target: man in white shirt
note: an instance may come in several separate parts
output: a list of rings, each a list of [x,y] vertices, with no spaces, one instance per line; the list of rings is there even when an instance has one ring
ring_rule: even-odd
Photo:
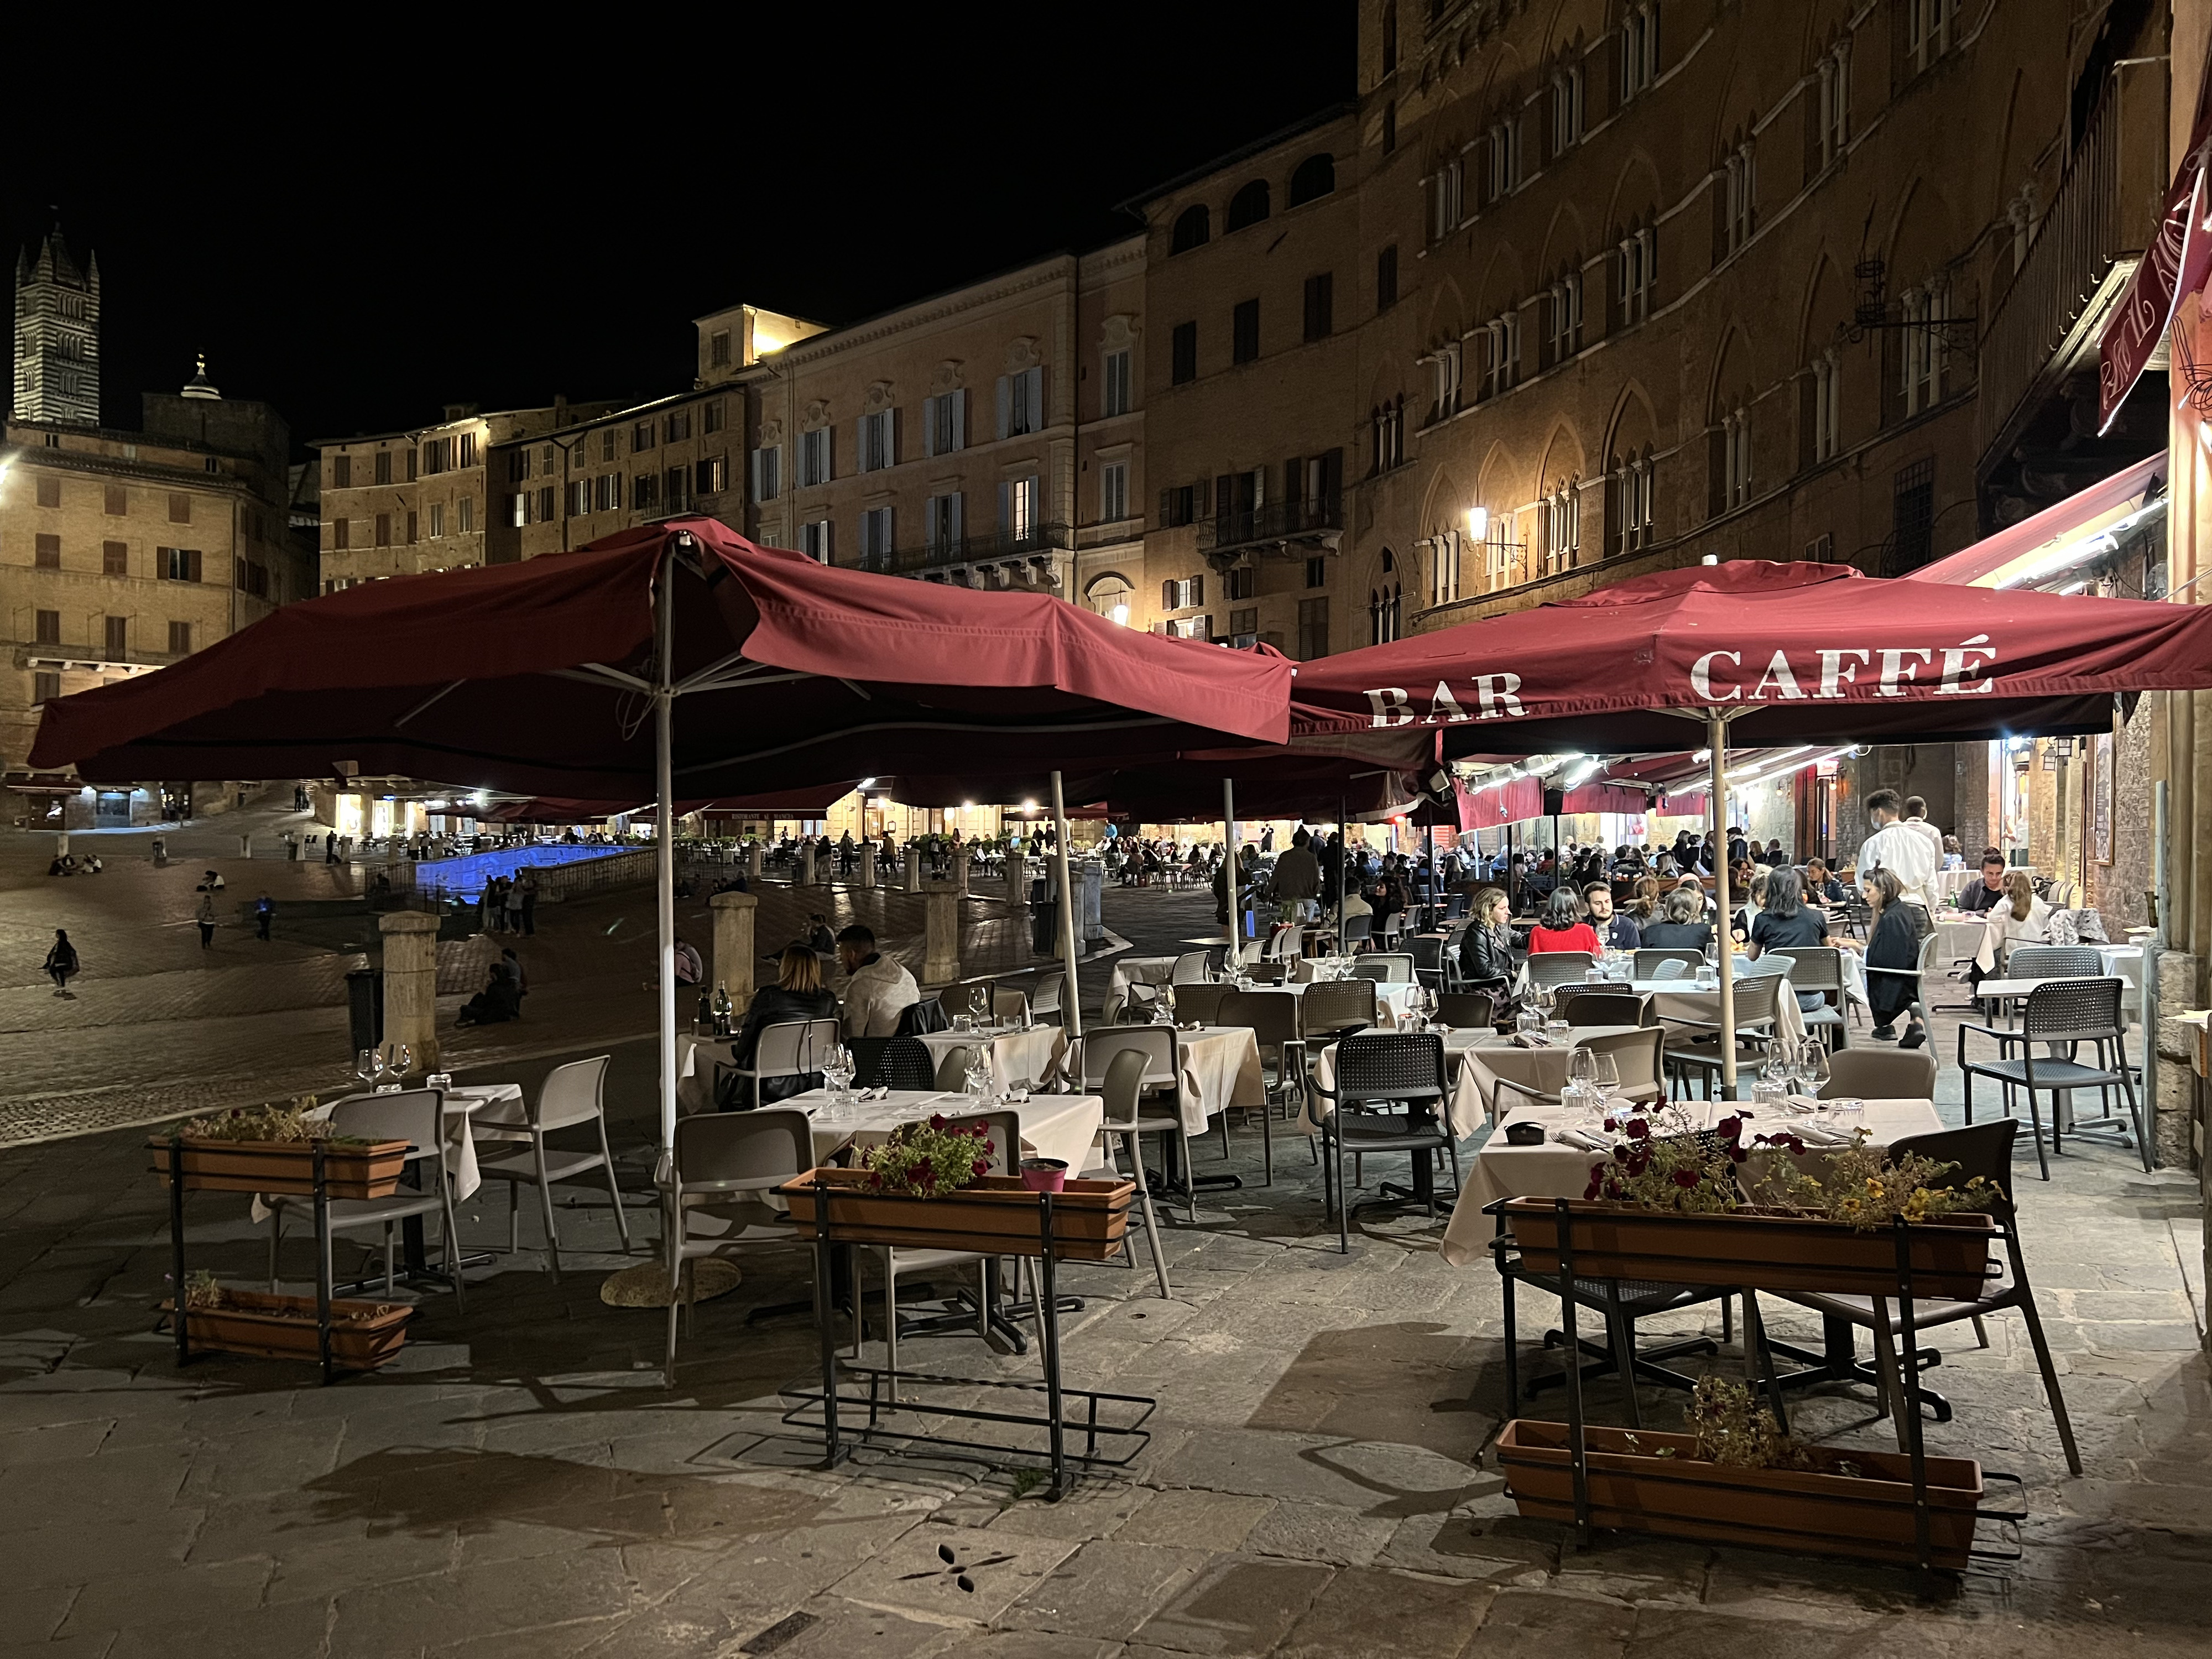
[[[1940,864],[1940,835],[1932,839],[1922,831],[1929,826],[1916,827],[1900,820],[1900,799],[1895,792],[1883,789],[1869,795],[1866,804],[1874,830],[1859,849],[1856,869],[1861,878],[1875,866],[1888,869],[1899,882],[1905,902],[1917,906],[1931,918],[1936,907],[1931,881]]]
[[[1916,795],[1905,799],[1903,804],[1903,826],[1925,836],[1930,842],[1937,871],[1944,868],[1947,857],[1942,833],[1939,828],[1928,822],[1926,817],[1927,806],[1924,799]]]
[[[921,1000],[919,988],[910,972],[896,960],[878,955],[872,930],[858,924],[848,927],[836,936],[837,959],[848,978],[844,994],[844,1030],[848,1037],[887,1037],[896,1035],[903,1009]]]

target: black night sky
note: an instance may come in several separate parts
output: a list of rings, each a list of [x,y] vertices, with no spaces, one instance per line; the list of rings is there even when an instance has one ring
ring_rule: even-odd
[[[100,74],[77,74],[63,35],[18,62],[1,224],[13,249],[33,244],[56,210],[72,248],[98,252],[103,280],[104,419],[135,428],[141,390],[174,390],[202,349],[224,394],[273,402],[301,441],[434,420],[448,400],[497,407],[655,394],[687,386],[694,366],[691,317],[737,301],[845,323],[1059,249],[1094,247],[1135,228],[1115,203],[1352,94],[1353,27],[1350,0],[1279,0],[1270,6],[1139,3],[1078,12],[1037,7],[775,9],[817,22],[809,40],[746,9],[637,13],[503,12],[515,27],[423,39],[414,11],[279,15],[257,32],[210,25],[98,53]]]

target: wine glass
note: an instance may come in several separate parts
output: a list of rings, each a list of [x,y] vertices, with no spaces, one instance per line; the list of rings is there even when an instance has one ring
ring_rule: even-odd
[[[857,1073],[856,1062],[849,1049],[840,1043],[824,1057],[821,1070],[830,1093],[830,1107],[833,1117],[842,1119],[852,1102],[848,1088]]]
[[[411,1051],[408,1045],[402,1043],[394,1046],[390,1074],[395,1078],[403,1078],[412,1070],[412,1059]]]
[[[1800,1044],[1798,1068],[1802,1093],[1817,1099],[1832,1075],[1829,1056],[1826,1046],[1815,1036],[1808,1036]]]
[[[970,1051],[970,1056],[964,1075],[964,1091],[968,1096],[988,1100],[991,1095],[993,1085],[988,1049],[978,1048]]]
[[[992,1000],[989,989],[984,986],[979,985],[972,988],[969,998],[969,1006],[979,1027],[986,1026],[989,1022],[992,1012]]]
[[[1577,1085],[1585,1088],[1594,1084],[1595,1077],[1595,1055],[1587,1048],[1577,1046],[1570,1052],[1568,1071],[1569,1080]]]
[[[355,1074],[365,1089],[373,1087],[380,1068],[379,1055],[374,1049],[364,1048],[357,1052],[354,1070]]]
[[[1583,1050],[1590,1055],[1593,1070],[1592,1082],[1600,1093],[1609,1102],[1621,1089],[1618,1063],[1614,1055],[1609,1052]]]

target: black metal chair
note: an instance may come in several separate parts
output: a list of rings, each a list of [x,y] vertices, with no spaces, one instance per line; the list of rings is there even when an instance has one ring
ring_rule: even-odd
[[[1351,1035],[1336,1043],[1334,1090],[1310,1082],[1308,1085],[1333,1108],[1322,1120],[1328,1195],[1339,1222],[1340,1253],[1349,1252],[1349,1215],[1344,1182],[1345,1156],[1404,1151],[1415,1156],[1442,1151],[1451,1162],[1455,1198],[1461,1187],[1455,1144],[1442,1117],[1449,1093],[1443,1039],[1435,1032]],[[1435,1115],[1425,1125],[1416,1113],[1425,1105]],[[1426,1206],[1431,1218],[1437,1211],[1432,1191]]]
[[[1439,996],[1437,1014],[1438,1020],[1450,1027],[1464,1029],[1484,1029],[1493,1025],[1496,1016],[1497,1000],[1490,991],[1471,990],[1443,993]]]
[[[1646,997],[1613,987],[1592,983],[1586,988],[1562,986],[1554,992],[1553,1018],[1565,1020],[1571,1026],[1617,1025],[1638,1026],[1647,1022],[1650,1005]]]
[[[1962,1022],[1959,1032],[1958,1061],[1965,1079],[1964,1108],[1966,1122],[1972,1122],[1974,1079],[1986,1077],[2000,1084],[2007,1117],[2013,1116],[2014,1091],[2027,1094],[2041,1177],[2050,1179],[2038,1097],[2096,1088],[2104,1104],[2103,1121],[2112,1121],[2111,1091],[2118,1086],[2125,1097],[2136,1146],[2146,1173],[2153,1168],[2151,1149],[2126,1050],[2122,981],[2116,978],[2055,980],[2038,986],[2027,998],[2018,1030]],[[1995,1040],[2000,1057],[1970,1063],[1966,1052],[1969,1032]],[[2074,1054],[2084,1042],[2094,1046],[2098,1063],[2090,1066],[2051,1053],[2037,1057],[2038,1043]],[[2050,1150],[2062,1152],[2059,1105],[2055,1100]]]
[[[936,1063],[928,1047],[913,1036],[869,1040],[882,1044],[872,1086],[881,1086],[903,1091],[926,1091],[936,1089]],[[856,1066],[860,1056],[855,1049]]]

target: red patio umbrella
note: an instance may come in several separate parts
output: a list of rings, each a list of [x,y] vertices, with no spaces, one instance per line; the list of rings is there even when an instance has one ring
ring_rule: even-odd
[[[1285,741],[1290,670],[1284,659],[1132,631],[1048,596],[972,591],[824,566],[798,554],[758,548],[710,519],[682,518],[616,534],[575,553],[374,583],[288,606],[215,646],[152,674],[48,702],[34,748],[40,767],[73,764],[86,779],[248,777],[398,773],[520,794],[627,803],[751,796],[870,775],[895,760],[926,769],[1098,767],[1189,749]],[[664,1139],[673,1131],[675,1069],[672,863],[668,815],[660,815],[661,1097]]]
[[[1638,752],[1680,749],[1688,718],[1705,726],[1716,830],[1725,827],[1725,772],[1729,741],[1766,746],[1894,740],[1949,741],[2109,730],[2116,700],[2148,690],[2212,687],[2212,607],[1924,584],[1866,577],[1850,567],[1743,561],[1656,573],[1564,601],[1300,665],[1294,696],[1302,741],[1338,734],[1367,744],[1395,736],[1415,759],[1440,740],[1446,758],[1469,752]],[[1723,1038],[1733,1053],[1733,1002],[1728,954],[1721,953]],[[1725,915],[1729,901],[1723,870],[1718,895]]]

